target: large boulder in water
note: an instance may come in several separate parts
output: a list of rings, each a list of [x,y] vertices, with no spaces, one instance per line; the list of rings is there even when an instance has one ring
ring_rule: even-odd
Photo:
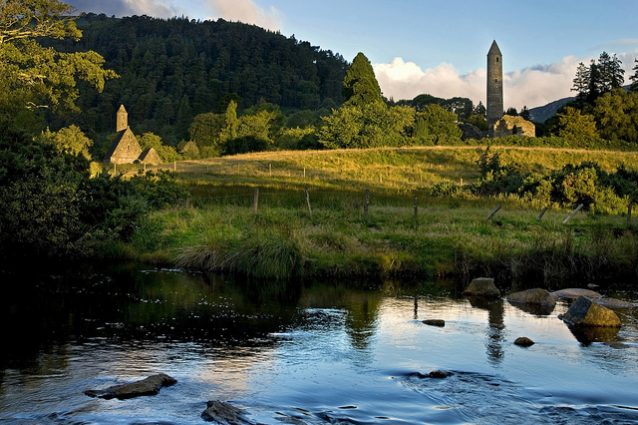
[[[161,373],[159,374],[150,376],[142,380],[129,383],[112,386],[103,390],[87,390],[83,393],[90,397],[96,397],[106,399],[111,399],[116,398],[122,400],[142,396],[157,395],[162,387],[174,385],[178,382],[168,375]]]
[[[570,307],[566,313],[560,318],[569,325],[575,327],[610,327],[614,328],[622,326],[620,320],[614,311],[598,304],[592,300],[586,297],[579,297]]]
[[[500,298],[501,294],[499,290],[494,283],[494,279],[482,277],[473,279],[463,293],[464,295],[472,297],[495,298]]]
[[[534,314],[550,314],[556,306],[556,299],[547,290],[539,288],[535,288],[527,290],[513,293],[507,296],[507,300],[512,304],[527,312]]]

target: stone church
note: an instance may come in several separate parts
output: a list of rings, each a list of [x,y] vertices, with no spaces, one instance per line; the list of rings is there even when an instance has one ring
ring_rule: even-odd
[[[124,106],[125,105],[121,105],[116,114],[116,136],[110,149],[105,157],[105,161],[113,164],[125,164],[140,163],[152,165],[161,164],[162,160],[157,152],[154,148],[149,148],[143,151],[135,135],[128,124],[128,114]]]
[[[524,119],[524,117],[504,115],[503,86],[503,56],[497,43],[494,40],[487,56],[487,113],[488,135],[491,137],[502,137],[512,135],[519,135],[535,137],[535,125],[531,122]]]

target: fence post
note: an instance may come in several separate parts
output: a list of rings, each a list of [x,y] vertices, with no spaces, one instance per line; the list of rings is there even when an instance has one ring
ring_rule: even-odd
[[[253,212],[256,213],[258,212],[259,196],[259,188],[255,188],[253,198]]]
[[[114,176],[117,176],[117,165],[116,163],[112,164],[114,165]]]
[[[562,224],[567,224],[583,207],[584,209],[584,204],[580,204],[563,220]]]
[[[305,191],[305,197],[309,213],[311,218],[312,218],[312,214],[313,216],[310,200],[309,191],[307,187],[303,190]]]
[[[500,204],[495,208],[493,209],[487,217],[487,221],[489,221],[502,209],[502,205]]]
[[[632,213],[633,207],[633,203],[634,202],[630,201],[628,207],[626,223],[627,227],[630,227],[631,225]]]
[[[367,222],[368,216],[369,204],[370,198],[370,194],[368,189],[365,190],[364,209],[364,217]]]
[[[272,165],[273,164],[269,163],[269,176],[272,177]]]
[[[303,172],[303,178],[306,179],[306,168],[304,165]]]
[[[419,224],[418,219],[418,198],[416,193],[415,193],[413,198],[414,218],[414,228],[417,229],[418,229]]]
[[[173,171],[176,172],[177,170],[177,163],[178,162],[174,161]]]
[[[537,218],[537,222],[538,221],[540,222],[546,213],[549,209],[549,207],[545,207],[540,213]]]

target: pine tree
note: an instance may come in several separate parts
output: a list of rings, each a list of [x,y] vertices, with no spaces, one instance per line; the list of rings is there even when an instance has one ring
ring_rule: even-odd
[[[591,60],[589,70],[589,82],[587,92],[587,101],[592,102],[601,95],[602,83],[600,69],[598,65],[595,60]]]
[[[598,66],[600,74],[600,83],[599,90],[601,94],[608,92],[616,88],[622,87],[624,81],[622,63],[614,53],[613,57],[606,52],[602,52],[598,61]]]
[[[571,90],[577,92],[577,97],[579,100],[587,98],[589,93],[590,81],[590,68],[586,66],[583,62],[580,62],[577,69],[575,77],[573,81],[573,86]]]
[[[358,106],[362,106],[368,104],[383,101],[381,90],[370,62],[363,53],[358,53],[354,59],[351,66],[347,71],[343,81],[343,94],[347,104]]]
[[[630,91],[633,92],[638,92],[638,59],[634,59],[635,65],[632,69],[634,71],[634,75],[633,75],[628,79],[632,82],[630,86]]]

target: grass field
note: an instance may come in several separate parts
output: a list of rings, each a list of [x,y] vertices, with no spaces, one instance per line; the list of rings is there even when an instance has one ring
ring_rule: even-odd
[[[638,243],[633,230],[627,228],[625,217],[579,214],[565,226],[562,222],[569,211],[551,210],[539,221],[539,207],[514,198],[480,198],[466,191],[452,198],[431,195],[431,188],[438,184],[470,185],[480,176],[476,162],[480,154],[475,147],[433,147],[421,148],[286,152],[270,152],[177,163],[178,178],[193,194],[190,204],[152,213],[140,226],[127,250],[144,259],[209,270],[240,273],[259,278],[330,277],[378,278],[415,276],[431,278],[453,276],[465,279],[477,274],[497,275],[502,282],[542,282],[549,286],[561,286],[566,280],[581,279],[600,282],[635,279],[638,260]],[[570,163],[593,161],[610,170],[623,163],[630,168],[638,168],[638,152],[594,151],[549,148],[493,147],[492,151],[500,151],[503,162],[517,164],[525,170],[544,173]],[[487,215],[498,203],[504,207],[488,222]],[[255,188],[259,188],[258,211],[253,210]],[[364,215],[366,190],[369,194],[369,213]]]

